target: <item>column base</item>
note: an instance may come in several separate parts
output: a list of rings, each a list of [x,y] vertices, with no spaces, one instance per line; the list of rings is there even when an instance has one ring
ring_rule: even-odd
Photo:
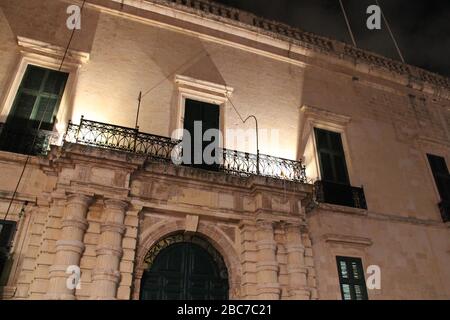
[[[50,293],[52,294],[48,294],[44,297],[48,300],[76,300],[76,299],[75,295],[62,293]]]

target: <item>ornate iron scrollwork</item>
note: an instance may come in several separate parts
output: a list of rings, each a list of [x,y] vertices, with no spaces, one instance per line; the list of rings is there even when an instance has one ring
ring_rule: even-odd
[[[79,126],[70,122],[64,140],[67,142],[80,144],[144,155],[151,161],[164,162],[172,162],[172,157],[179,158],[181,155],[181,141],[165,137],[140,132],[136,129],[129,128],[103,123],[93,121],[82,118]],[[226,149],[219,149],[221,162],[218,168],[219,171],[242,177],[248,177],[254,175],[258,175],[266,177],[297,182],[306,183],[306,176],[305,167],[301,161],[297,161],[285,159],[263,154],[259,154],[259,173],[258,170],[258,158],[256,154],[247,153]]]
[[[201,237],[194,235],[178,233],[162,239],[152,247],[147,253],[144,259],[145,267],[146,271],[150,269],[159,253],[173,244],[186,242],[191,243],[198,245],[207,251],[211,256],[217,265],[219,269],[220,276],[223,280],[228,278],[228,272],[224,261],[221,255],[208,241]]]

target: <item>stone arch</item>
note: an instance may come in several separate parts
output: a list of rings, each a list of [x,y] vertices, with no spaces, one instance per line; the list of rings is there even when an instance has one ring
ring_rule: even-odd
[[[200,222],[198,227],[197,234],[209,241],[214,248],[221,254],[228,271],[229,281],[229,295],[230,299],[239,299],[240,295],[241,273],[241,267],[238,254],[233,246],[232,242],[224,232],[219,228],[213,225],[204,222]],[[161,240],[176,233],[185,232],[185,224],[183,220],[179,220],[170,222],[163,221],[156,224],[144,231],[141,236],[142,241],[138,248],[137,252],[133,286],[133,299],[139,299],[141,281],[145,268],[145,264],[144,260],[147,253],[151,248]]]

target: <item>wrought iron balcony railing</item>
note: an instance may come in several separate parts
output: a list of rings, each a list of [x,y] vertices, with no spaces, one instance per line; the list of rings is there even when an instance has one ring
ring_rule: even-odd
[[[58,133],[56,132],[45,130],[39,130],[27,127],[21,127],[0,123],[0,150],[29,155],[45,155],[50,148],[50,145],[55,144],[58,138]]]
[[[367,210],[367,205],[365,197],[364,189],[336,183],[327,181],[315,181],[315,193],[316,201],[320,203],[326,203]]]
[[[79,125],[70,122],[65,136],[64,141],[72,143],[87,145],[108,149],[117,150],[146,155],[149,160],[167,162],[171,162],[173,158],[178,159],[182,154],[181,141],[166,137],[143,133],[136,129],[124,127],[88,120],[82,118]],[[256,175],[291,181],[306,183],[306,176],[305,167],[301,161],[295,161],[271,156],[263,154],[259,155],[226,149],[219,149],[219,153],[220,165],[210,167],[216,170],[239,176],[246,177]]]
[[[444,222],[450,222],[450,201],[444,200],[440,203],[439,202],[439,207],[443,221]]]

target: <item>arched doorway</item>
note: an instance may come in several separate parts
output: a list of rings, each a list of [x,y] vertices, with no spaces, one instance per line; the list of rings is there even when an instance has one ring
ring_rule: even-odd
[[[145,258],[146,268],[141,281],[140,296],[140,300],[224,300],[228,299],[228,273],[224,261],[220,254],[203,238],[196,236],[182,234],[178,234],[163,239],[150,249]]]

